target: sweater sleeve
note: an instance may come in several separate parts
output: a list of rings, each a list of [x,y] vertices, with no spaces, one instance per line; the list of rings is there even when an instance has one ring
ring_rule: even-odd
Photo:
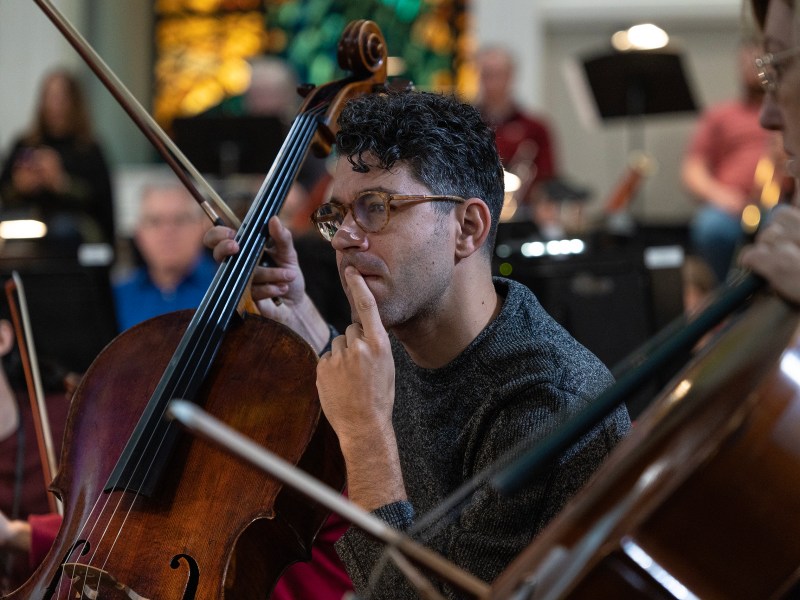
[[[380,562],[384,553],[385,545],[381,542],[375,540],[356,527],[350,527],[346,533],[336,542],[335,548],[346,567],[353,584],[354,589],[363,591],[369,589],[369,581],[373,571]],[[414,522],[414,510],[412,504],[407,501],[398,501],[378,508],[372,512],[373,516],[382,520],[392,527],[401,531],[406,531]],[[404,595],[398,596],[392,593],[387,596],[376,594],[372,597],[392,597],[397,598],[406,597],[415,598],[416,594],[403,582],[399,573],[390,571],[390,575],[404,591]],[[386,588],[398,593],[398,588]]]
[[[511,498],[503,497],[487,486],[481,486],[460,512],[445,523],[438,524],[435,535],[424,543],[464,570],[489,583],[522,551],[585,482],[628,428],[629,420],[624,407],[597,427]],[[483,415],[480,426],[473,429],[464,466],[464,481],[469,480],[515,448],[520,453],[527,447],[542,439],[554,428],[558,417],[586,401],[545,383],[530,391],[526,398],[518,398],[492,414]],[[380,565],[384,546],[352,527],[336,546],[347,568],[357,592],[367,592],[374,567],[383,568],[383,573],[370,591],[370,598],[418,598],[418,594],[394,567]],[[408,501],[380,507],[374,514],[394,527],[405,531],[413,524],[414,512]],[[459,598],[459,592],[447,585],[437,585],[446,597]]]

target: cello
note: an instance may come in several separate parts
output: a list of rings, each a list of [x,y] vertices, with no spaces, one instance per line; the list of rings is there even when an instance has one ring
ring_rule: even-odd
[[[338,111],[349,98],[382,88],[386,74],[386,46],[379,29],[370,21],[354,21],[347,26],[339,42],[339,63],[351,76],[307,91],[306,98],[278,155],[236,236],[242,252],[223,261],[199,308],[156,317],[120,334],[95,358],[75,392],[67,424],[60,467],[50,489],[64,502],[64,523],[47,557],[30,579],[6,599],[102,598],[106,600],[255,598],[266,597],[285,566],[310,556],[310,544],[328,514],[274,481],[265,481],[255,470],[181,433],[176,424],[163,419],[167,404],[173,398],[188,398],[328,484],[341,490],[345,474],[335,437],[321,414],[315,386],[316,355],[304,340],[279,323],[237,310],[266,241],[266,222],[277,212],[310,146],[319,155],[331,150]]]
[[[669,383],[589,483],[519,557],[493,582],[490,598],[573,599],[611,597],[640,599],[693,598],[716,599],[795,598],[800,591],[800,526],[794,516],[800,513],[800,312],[777,297],[759,297],[733,324]]]
[[[468,574],[442,566],[439,557],[421,554],[411,541],[383,535],[346,505],[333,509],[388,544],[388,557],[400,550],[414,562],[460,587],[472,597],[493,600],[630,598],[635,599],[794,599],[800,594],[800,526],[794,516],[800,513],[800,365],[800,311],[772,295],[758,298],[666,387],[589,483],[488,588],[467,579]],[[278,477],[281,467],[234,431],[226,430],[187,405],[174,407],[180,420],[196,433]],[[739,307],[750,291],[764,286],[752,277],[706,311],[711,322]],[[320,502],[335,500],[329,492],[312,490]],[[674,335],[672,340],[702,335],[699,331]],[[304,490],[303,480],[293,484]],[[292,483],[289,471],[283,476]]]

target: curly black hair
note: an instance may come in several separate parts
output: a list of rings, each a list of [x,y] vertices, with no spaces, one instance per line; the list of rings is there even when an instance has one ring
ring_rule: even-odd
[[[355,171],[368,172],[367,160],[388,171],[399,162],[408,167],[412,175],[436,194],[480,198],[489,206],[492,222],[485,249],[490,253],[493,246],[504,194],[503,169],[496,149],[494,132],[482,120],[477,110],[452,95],[414,91],[392,91],[358,97],[348,102],[340,114],[336,145],[338,156],[347,157]],[[445,204],[443,210],[451,210],[452,206]]]

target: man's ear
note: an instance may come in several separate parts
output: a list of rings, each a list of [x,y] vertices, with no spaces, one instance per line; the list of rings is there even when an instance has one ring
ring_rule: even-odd
[[[4,356],[10,352],[14,345],[15,339],[13,328],[10,322],[5,319],[0,319],[0,356]]]
[[[491,227],[491,213],[486,203],[478,198],[470,198],[456,209],[460,218],[459,223],[460,227],[456,240],[456,257],[460,259],[468,257],[480,249],[485,243]]]

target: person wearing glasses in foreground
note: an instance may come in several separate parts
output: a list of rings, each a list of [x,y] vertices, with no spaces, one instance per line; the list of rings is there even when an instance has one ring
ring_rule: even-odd
[[[760,116],[762,127],[782,132],[784,148],[788,157],[788,169],[796,181],[800,174],[800,73],[800,25],[794,0],[751,0],[757,23],[762,28],[766,54],[756,60],[756,68],[766,92]],[[757,235],[755,244],[744,249],[740,259],[742,265],[765,277],[775,290],[788,300],[800,304],[800,208],[795,197],[793,204],[779,206],[771,216],[769,225]]]
[[[340,116],[332,199],[316,211],[312,221],[336,251],[339,274],[351,307],[353,324],[335,337],[304,292],[304,278],[287,229],[274,217],[269,223],[274,268],[259,268],[253,277],[253,293],[263,314],[295,328],[321,355],[317,370],[317,384],[323,411],[336,432],[346,464],[348,498],[398,529],[405,530],[462,484],[524,440],[533,443],[588,404],[613,381],[606,367],[545,312],[529,289],[516,282],[491,276],[491,256],[503,195],[503,172],[491,132],[474,108],[449,96],[415,91],[368,95],[349,102]],[[425,543],[484,581],[491,582],[585,483],[630,426],[627,410],[621,406],[513,498],[502,498],[485,486]],[[358,592],[364,592],[383,547],[352,526],[335,545]],[[398,571],[388,568],[369,597],[398,598],[418,597]],[[205,235],[218,261],[238,250],[233,230],[217,227]],[[270,298],[283,298],[278,307]]]

